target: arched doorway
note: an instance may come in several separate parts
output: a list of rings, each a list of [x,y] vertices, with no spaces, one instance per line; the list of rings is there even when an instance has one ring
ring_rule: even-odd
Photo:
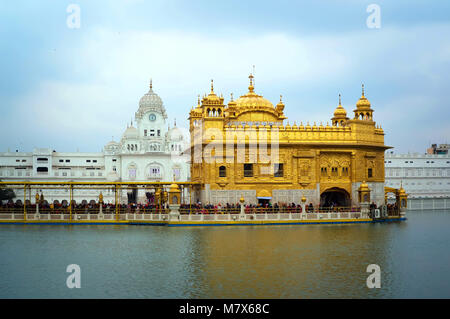
[[[258,204],[265,206],[269,204],[272,198],[271,193],[270,191],[263,189],[262,189],[257,192],[257,196]]]
[[[336,188],[332,188],[328,189],[321,194],[320,201],[320,206],[323,207],[350,207],[351,205],[350,197],[349,193],[345,190],[340,188],[334,187]]]

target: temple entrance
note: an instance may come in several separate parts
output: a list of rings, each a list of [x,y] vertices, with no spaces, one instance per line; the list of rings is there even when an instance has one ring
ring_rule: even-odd
[[[332,188],[325,191],[321,194],[320,201],[320,206],[323,207],[350,207],[351,205],[350,196],[348,192],[346,190],[338,188]]]
[[[269,204],[271,199],[271,197],[260,197],[256,198],[258,199],[258,204],[261,204],[262,206],[266,206],[266,204]]]
[[[258,201],[258,204],[260,204],[264,206],[270,203],[270,202],[272,198],[272,192],[265,189],[259,189],[256,196]]]

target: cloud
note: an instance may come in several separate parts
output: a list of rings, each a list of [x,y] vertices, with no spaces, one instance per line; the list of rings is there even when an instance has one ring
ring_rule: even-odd
[[[435,90],[449,81],[448,69],[441,67],[450,63],[450,40],[441,36],[450,32],[450,25],[429,25],[412,28],[386,28],[345,33],[335,36],[300,37],[285,33],[241,34],[237,33],[216,37],[207,34],[178,31],[146,31],[138,30],[118,31],[99,27],[85,30],[78,43],[71,43],[69,39],[63,40],[57,48],[53,63],[60,66],[62,75],[58,78],[44,78],[24,96],[17,97],[11,105],[17,114],[9,122],[20,118],[26,130],[45,134],[40,146],[58,146],[69,151],[72,146],[64,140],[70,135],[69,142],[84,147],[82,151],[98,150],[114,135],[117,139],[137,109],[139,99],[148,89],[149,78],[153,77],[154,90],[162,97],[170,117],[177,117],[177,124],[187,126],[186,119],[191,106],[196,104],[196,94],[208,92],[210,79],[214,77],[216,92],[223,92],[226,98],[231,91],[237,96],[245,93],[252,65],[256,65],[256,91],[276,103],[279,92],[283,93],[290,122],[328,121],[335,108],[337,92],[344,90],[345,101],[351,102],[346,106],[349,116],[360,93],[359,84],[366,79],[371,85],[371,99],[380,123],[386,122],[392,129],[390,134],[399,134],[401,128],[411,129],[410,125],[398,121],[394,126],[390,120],[407,116],[413,122],[421,118],[423,104],[429,106],[431,102],[438,113],[444,106]],[[13,138],[23,137],[22,131],[9,125]],[[424,89],[418,100],[411,94],[420,88]],[[439,127],[440,134],[446,134],[449,130]]]

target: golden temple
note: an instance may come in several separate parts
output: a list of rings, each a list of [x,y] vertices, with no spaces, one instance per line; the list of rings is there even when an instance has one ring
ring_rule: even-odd
[[[250,74],[248,92],[234,101],[232,95],[228,104],[224,104],[224,98],[215,94],[212,80],[210,93],[198,99],[198,105],[192,108],[189,114],[191,141],[191,181],[200,185],[195,192],[196,201],[214,204],[237,203],[242,196],[247,203],[300,203],[302,197],[306,197],[308,202],[314,205],[329,206],[355,206],[359,205],[358,190],[361,184],[366,182],[371,191],[371,201],[380,206],[385,203],[384,177],[384,152],[391,147],[384,145],[384,131],[373,119],[373,111],[362,86],[362,97],[357,101],[353,119],[349,118],[339,99],[339,104],[333,114],[330,125],[303,123],[291,125],[284,123],[287,118],[284,113],[285,106],[280,95],[280,101],[274,106],[271,102],[255,92],[253,75]]]

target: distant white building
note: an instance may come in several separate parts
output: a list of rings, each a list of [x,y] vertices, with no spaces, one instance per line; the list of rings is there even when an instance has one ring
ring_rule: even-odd
[[[405,154],[395,154],[388,150],[385,155],[385,185],[389,187],[399,188],[401,184],[408,195],[408,199],[421,198],[442,198],[446,197],[450,198],[450,154],[421,154],[417,153]]]
[[[76,182],[97,181],[174,181],[188,181],[190,172],[188,161],[180,154],[189,146],[189,134],[185,134],[174,124],[173,128],[168,128],[166,111],[161,99],[153,90],[150,81],[150,90],[139,100],[139,107],[135,115],[136,128],[132,123],[128,126],[119,142],[111,141],[105,145],[103,152],[95,153],[84,153],[78,152],[64,153],[56,152],[51,149],[36,149],[32,152],[6,152],[0,153],[0,180],[5,181],[72,181]],[[150,196],[143,188],[129,193],[122,191],[121,196],[121,202],[134,202],[145,203]],[[55,201],[69,200],[68,190],[43,189],[45,199],[50,203]],[[74,199],[78,203],[84,200],[98,200],[99,190],[74,190]],[[104,190],[103,194],[105,203],[114,202],[114,193],[110,190]],[[23,190],[18,189],[14,191],[17,196],[14,200],[23,199]]]

